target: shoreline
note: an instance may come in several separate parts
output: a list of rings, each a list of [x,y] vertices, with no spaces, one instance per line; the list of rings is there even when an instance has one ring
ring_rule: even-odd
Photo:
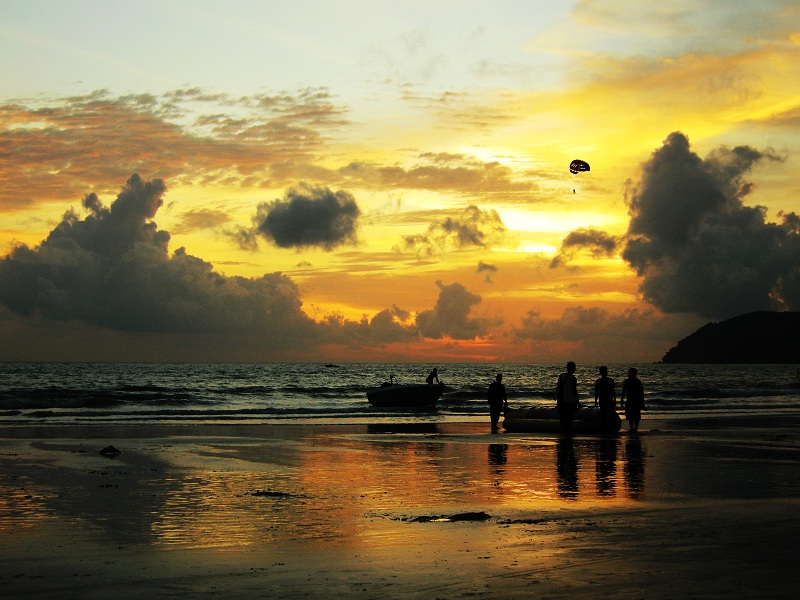
[[[800,478],[796,466],[800,451],[798,418],[777,423],[770,419],[714,419],[692,423],[643,419],[640,435],[560,437],[556,434],[490,434],[488,422],[401,424],[182,425],[0,427],[0,590],[7,598],[124,597],[326,598],[336,594],[362,598],[428,597],[650,597],[793,597],[795,584],[787,565],[800,549]],[[115,459],[98,454],[108,444],[122,450]]]
[[[309,433],[337,435],[414,434],[436,436],[491,436],[485,440],[489,443],[495,442],[561,438],[561,433],[529,433],[504,431],[501,419],[499,432],[491,434],[487,414],[486,418],[460,421],[406,421],[367,420],[354,422],[309,419],[292,422],[234,423],[185,422],[181,423],[168,423],[160,422],[67,424],[63,423],[0,425],[0,440],[57,439],[94,440],[206,437],[218,437],[265,439],[303,436]],[[780,432],[790,435],[800,432],[800,415],[747,415],[704,416],[694,417],[685,416],[662,418],[647,418],[646,413],[640,426],[639,437],[680,436],[695,438],[711,432],[714,436],[729,435],[739,439],[747,430],[757,435]],[[612,438],[625,439],[631,436],[624,414],[620,414],[623,426],[616,434],[574,433],[572,439],[601,439]]]

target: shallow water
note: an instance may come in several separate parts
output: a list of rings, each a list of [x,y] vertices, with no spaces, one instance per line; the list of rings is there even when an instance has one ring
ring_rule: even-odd
[[[422,411],[377,409],[367,403],[365,391],[393,377],[401,383],[422,383],[433,365],[413,364],[346,364],[331,366],[316,364],[209,364],[1,363],[0,368],[0,425],[63,424],[209,423],[360,422],[431,423],[486,420],[486,391],[496,372],[503,372],[511,406],[553,406],[555,380],[564,367],[557,365],[437,364],[445,390],[435,410]],[[645,388],[648,411],[645,417],[728,416],[800,414],[800,378],[795,365],[679,365],[637,364]],[[579,394],[584,402],[593,403],[593,382],[597,376],[595,366],[578,365]],[[629,365],[609,365],[610,376],[616,380],[618,394]]]

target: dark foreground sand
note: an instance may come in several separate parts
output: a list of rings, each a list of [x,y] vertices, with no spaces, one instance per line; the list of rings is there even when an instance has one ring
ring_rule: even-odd
[[[406,598],[577,598],[795,598],[800,548],[800,443],[798,422],[744,422],[713,420],[702,423],[644,423],[640,437],[612,437],[488,434],[486,424],[423,426],[272,426],[80,428],[0,428],[0,598]],[[114,459],[98,452],[110,443],[123,452]]]

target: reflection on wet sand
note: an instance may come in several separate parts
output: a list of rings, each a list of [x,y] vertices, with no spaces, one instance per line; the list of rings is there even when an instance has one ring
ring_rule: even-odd
[[[595,475],[595,496],[600,497],[616,497],[618,481],[618,459],[620,439],[616,437],[602,437],[595,439],[585,439],[575,440],[569,436],[558,439],[556,455],[556,471],[558,475],[558,491],[561,498],[576,499],[580,494],[589,495],[589,489],[582,489],[579,483],[579,475],[588,456],[593,454]],[[623,461],[624,484],[629,498],[638,499],[644,494],[645,462],[641,439],[636,438],[626,440]]]
[[[506,464],[507,460],[508,445],[504,444],[490,444],[488,447],[488,461],[490,466],[496,467],[497,472],[500,473],[503,471],[502,467]]]
[[[560,497],[568,499],[573,499],[577,497],[579,492],[578,477],[578,462],[573,439],[571,436],[560,437],[557,444],[556,459],[556,467],[558,478],[558,490]]]
[[[65,527],[90,525],[95,534],[119,544],[145,544],[199,548],[268,546],[292,540],[325,540],[358,545],[380,537],[378,522],[412,519],[420,516],[480,510],[492,513],[558,506],[562,501],[628,502],[642,498],[645,476],[642,441],[613,438],[534,438],[506,443],[485,443],[483,436],[448,436],[432,428],[424,432],[377,428],[370,432],[342,436],[324,432],[278,441],[247,438],[216,438],[172,445],[130,441],[117,459],[102,458],[84,441],[39,444],[39,459],[20,471],[21,460],[13,459],[16,472],[0,469],[1,533],[58,520]],[[620,472],[624,473],[625,497],[618,494]]]
[[[624,470],[626,487],[631,498],[638,498],[643,495],[645,486],[645,454],[644,454],[641,440],[637,437],[630,437],[625,444],[625,457]]]
[[[564,437],[523,447],[506,444],[488,444],[488,464],[499,475],[504,475],[503,485],[508,489],[526,490],[528,496],[543,500],[551,499],[555,496],[567,500],[607,498],[612,499],[617,496],[617,490],[624,483],[628,498],[637,499],[642,495],[644,488],[644,456],[640,440],[628,440],[625,453],[620,453],[621,438],[609,436],[596,438],[582,438]],[[548,461],[544,453],[555,451],[555,469],[542,468]],[[594,467],[594,489],[590,488],[590,478],[581,477],[581,473],[589,472]],[[620,462],[625,478],[623,483],[620,474]]]
[[[794,581],[782,566],[796,552],[795,517],[800,486],[794,459],[799,451],[795,428],[755,431],[646,432],[641,438],[580,436],[561,441],[556,435],[491,435],[483,423],[427,429],[306,426],[200,436],[192,426],[164,437],[159,429],[141,427],[127,437],[64,437],[72,434],[61,428],[39,438],[0,436],[0,587],[8,598],[100,598],[119,590],[132,597],[203,597],[213,593],[233,598],[272,597],[563,597],[618,596],[621,589],[636,597],[792,597]],[[111,442],[123,452],[115,459],[100,457],[97,451]]]
[[[617,455],[618,451],[618,439],[615,437],[603,437],[598,440],[595,449],[595,474],[597,494],[601,496],[613,496],[616,492]]]

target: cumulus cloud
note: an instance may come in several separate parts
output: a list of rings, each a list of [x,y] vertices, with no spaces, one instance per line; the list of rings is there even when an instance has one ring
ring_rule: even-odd
[[[744,205],[743,200],[753,191],[753,184],[743,177],[758,163],[782,159],[771,150],[761,151],[745,146],[719,148],[702,159],[691,150],[688,138],[680,132],[673,132],[643,166],[641,181],[627,185],[626,196],[630,217],[626,241],[622,256],[642,278],[640,289],[646,299],[665,312],[686,312],[712,318],[725,318],[750,311],[780,308],[800,309],[800,237],[797,232],[795,213],[783,214],[781,223],[766,222],[766,207]]]
[[[211,264],[178,248],[170,257],[168,250],[170,235],[151,221],[162,202],[166,187],[161,179],[146,181],[134,173],[108,209],[95,194],[86,195],[83,204],[88,214],[82,221],[72,209],[37,248],[18,244],[0,264],[0,303],[19,314],[64,321],[77,321],[110,329],[137,332],[229,334],[262,336],[266,348],[279,339],[287,345],[301,333],[309,340],[314,338],[313,322],[302,311],[298,288],[289,278],[279,273],[268,274],[258,278],[227,277],[214,272]]]
[[[7,332],[28,322],[28,333],[39,337],[28,346],[45,347],[42,332],[52,323],[59,322],[56,332],[71,331],[80,338],[81,355],[97,359],[89,340],[130,350],[113,356],[150,357],[203,360],[235,358],[254,359],[265,356],[313,356],[324,344],[340,344],[364,349],[411,341],[424,337],[470,339],[485,334],[490,320],[470,317],[470,310],[482,300],[459,284],[445,285],[438,281],[440,292],[436,306],[417,315],[395,306],[355,322],[335,315],[315,321],[303,312],[299,287],[287,276],[279,272],[252,278],[217,274],[211,264],[181,248],[169,253],[170,234],[153,222],[167,189],[163,179],[145,180],[135,173],[108,208],[94,192],[83,197],[84,218],[71,208],[43,242],[35,248],[19,243],[0,263],[0,313],[5,316],[3,326]],[[63,348],[78,347],[62,339]],[[11,314],[23,316],[12,323]]]
[[[486,335],[490,326],[500,324],[498,322],[483,318],[470,317],[471,310],[481,302],[481,297],[468,291],[464,286],[457,282],[447,285],[440,280],[435,283],[440,289],[440,294],[433,309],[420,312],[417,316],[416,322],[422,335],[431,338],[450,337],[457,340],[468,340],[478,338]]]
[[[410,315],[409,311],[398,308],[395,304],[391,309],[385,309],[379,312],[371,318],[365,316],[358,322],[347,320],[337,315],[331,315],[325,320],[325,324],[329,329],[329,339],[345,345],[362,349],[371,346],[383,346],[390,343],[411,341],[420,337],[419,329],[413,322],[409,323]]]
[[[342,245],[355,245],[357,241],[357,224],[361,212],[353,196],[345,191],[334,192],[326,187],[303,185],[286,191],[284,199],[259,204],[252,229],[239,229],[235,236],[243,248],[256,249],[259,236],[282,248],[321,247],[328,252]]]
[[[430,258],[450,249],[483,248],[502,242],[507,233],[507,229],[498,213],[494,210],[482,210],[474,205],[470,205],[457,217],[446,217],[441,220],[430,224],[426,232],[422,234],[403,236],[402,243],[394,247],[395,251],[416,253],[420,257]]]
[[[591,228],[580,228],[571,232],[563,239],[559,252],[551,261],[550,268],[556,268],[564,265],[570,261],[578,251],[587,251],[595,258],[611,257],[617,253],[622,240],[617,236],[610,235],[603,231]]]

